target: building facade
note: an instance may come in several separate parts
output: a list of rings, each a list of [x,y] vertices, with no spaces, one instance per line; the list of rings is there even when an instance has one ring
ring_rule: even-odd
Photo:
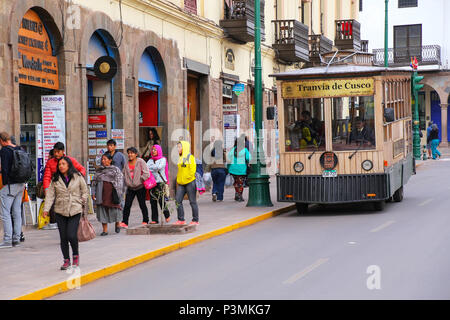
[[[213,139],[224,139],[229,148],[238,134],[246,134],[252,141],[254,136],[254,0],[40,0],[0,0],[0,80],[1,128],[19,137],[22,145],[29,145],[36,158],[38,170],[37,180],[45,162],[45,154],[56,140],[64,140],[68,154],[77,158],[93,173],[99,155],[105,151],[107,139],[114,137],[122,141],[119,148],[125,150],[131,146],[145,147],[150,128],[156,128],[161,138],[164,153],[176,159],[176,142],[181,138],[191,140],[193,154],[200,159],[205,148]],[[358,19],[358,1],[330,0],[261,0],[263,29],[262,58],[263,80],[263,115],[269,107],[276,107],[276,84],[269,74],[306,66],[310,61],[311,34],[317,36],[331,48],[336,31],[335,20]],[[264,117],[264,129],[276,129],[276,118]],[[265,150],[270,155],[276,154],[276,140],[269,139]],[[171,161],[171,172],[176,172],[176,163]],[[64,107],[57,112],[52,102]],[[45,96],[55,96],[64,98],[49,98]]]
[[[447,16],[450,12],[450,2],[443,0],[390,0],[388,7],[388,60],[390,67],[406,67],[410,65],[411,57],[417,57],[419,64],[418,72],[425,78],[420,82],[426,84],[419,95],[419,114],[421,130],[425,130],[430,120],[439,125],[442,145],[448,145],[449,137],[449,119],[448,108],[450,89],[450,72],[449,68],[450,52],[450,40],[448,33],[450,26]],[[359,19],[361,23],[361,33],[363,38],[369,40],[369,50],[374,53],[374,60],[376,64],[384,65],[384,20],[385,12],[384,3],[366,0],[361,0]],[[426,145],[426,133],[421,143]],[[375,29],[371,26],[381,26]]]

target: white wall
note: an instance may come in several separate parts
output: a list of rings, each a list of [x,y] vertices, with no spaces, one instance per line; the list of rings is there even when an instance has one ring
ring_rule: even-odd
[[[450,22],[448,21],[450,13],[450,1],[446,0],[418,0],[418,7],[408,8],[398,8],[398,0],[389,0],[388,13],[388,44],[389,48],[393,48],[393,27],[399,25],[422,24],[422,45],[441,45],[441,60],[443,65],[450,60],[449,53],[450,37]],[[359,21],[361,24],[361,40],[369,40],[369,53],[374,49],[380,49],[384,48],[384,34],[385,2],[382,0],[363,0],[363,11],[359,13]]]

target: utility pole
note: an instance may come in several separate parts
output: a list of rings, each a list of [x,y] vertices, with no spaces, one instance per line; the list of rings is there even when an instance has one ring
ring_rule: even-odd
[[[417,72],[418,64],[416,56],[413,60],[412,58],[411,66],[413,70],[411,85],[412,92],[414,99],[414,109],[413,132],[413,155],[416,160],[420,160],[421,156],[420,144],[419,123],[420,125],[418,106],[418,94],[420,90],[424,87],[424,84],[418,84],[425,76],[419,76]]]
[[[261,19],[260,0],[255,0],[255,118],[256,140],[256,164],[252,164],[252,172],[249,176],[249,197],[247,207],[260,207],[273,206],[270,198],[269,177],[266,173],[262,174],[261,169],[266,167],[263,147],[262,126],[262,76],[261,53]]]
[[[385,0],[385,24],[384,49],[384,67],[388,67],[388,6],[389,0]]]

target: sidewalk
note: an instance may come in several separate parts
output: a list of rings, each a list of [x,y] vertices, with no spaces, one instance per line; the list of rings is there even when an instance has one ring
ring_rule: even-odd
[[[233,230],[246,224],[224,229],[218,232],[214,231],[260,216],[265,213],[277,211],[284,208],[294,207],[288,203],[277,203],[276,198],[276,181],[272,176],[270,187],[273,207],[251,208],[246,207],[247,201],[240,203],[234,201],[234,188],[226,188],[223,202],[212,202],[210,191],[198,197],[200,216],[200,223],[195,232],[182,235],[127,235],[124,229],[118,235],[114,231],[114,224],[109,224],[108,229],[109,236],[100,237],[101,225],[96,219],[95,215],[90,215],[89,219],[96,230],[98,236],[90,241],[80,243],[80,265],[81,275],[87,275],[92,278],[102,277],[101,270],[108,270],[107,274],[111,274],[151,258],[203,240],[216,235]],[[34,230],[25,231],[26,240],[21,247],[0,250],[0,272],[2,279],[0,283],[0,299],[14,299],[60,283],[66,282],[71,275],[58,269],[63,262],[59,244],[59,234],[57,230]],[[142,216],[136,199],[131,212],[129,227],[140,226],[142,220]],[[184,200],[186,222],[190,222],[192,217],[189,201]],[[171,217],[171,224],[177,220],[175,209]],[[248,187],[244,192],[244,199],[248,200]],[[147,200],[147,205],[150,213],[150,205]],[[258,219],[254,219],[247,224],[253,223]],[[47,294],[53,290],[45,289]]]

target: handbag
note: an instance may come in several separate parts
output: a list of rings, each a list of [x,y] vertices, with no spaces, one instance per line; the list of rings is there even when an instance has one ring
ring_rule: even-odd
[[[148,179],[144,181],[144,187],[148,190],[152,189],[153,188],[157,185],[156,181],[152,173],[150,172],[149,171],[150,175]]]
[[[92,225],[89,221],[84,211],[83,214],[82,212],[77,232],[77,237],[79,242],[82,242],[91,240],[95,238],[96,236],[95,231]],[[84,210],[85,212],[86,210],[86,206],[84,206]]]

